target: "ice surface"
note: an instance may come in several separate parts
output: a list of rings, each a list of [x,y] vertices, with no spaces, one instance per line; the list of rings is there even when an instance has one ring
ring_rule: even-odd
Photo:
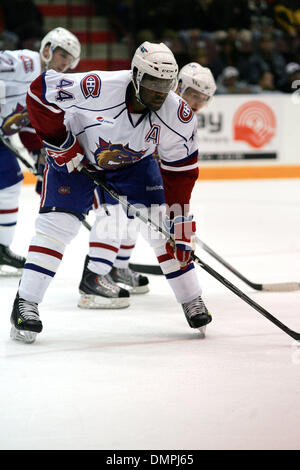
[[[0,449],[294,449],[300,449],[300,351],[292,339],[200,268],[196,268],[203,288],[203,295],[214,321],[208,326],[206,340],[198,339],[197,332],[190,329],[164,278],[160,276],[151,276],[151,290],[147,295],[133,296],[131,306],[125,310],[99,311],[77,309],[78,286],[88,245],[88,232],[83,226],[78,236],[67,249],[62,263],[40,307],[44,329],[34,344],[26,345],[9,339],[11,308],[18,284],[18,278],[0,279],[1,311],[0,346]],[[264,180],[199,182],[194,190],[192,208],[197,220],[198,237],[253,282],[271,282],[300,281],[300,180]],[[288,326],[300,332],[300,292],[284,293],[263,293],[252,290],[199,248],[196,254]],[[34,222],[38,207],[38,199],[32,186],[24,186],[22,192],[18,225],[12,249],[25,257],[34,228]],[[154,253],[140,237],[131,261],[155,263]]]

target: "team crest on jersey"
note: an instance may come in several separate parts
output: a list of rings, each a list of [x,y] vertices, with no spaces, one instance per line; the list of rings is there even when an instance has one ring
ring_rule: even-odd
[[[72,193],[71,192],[71,188],[68,186],[61,186],[58,188],[58,192],[63,195],[68,194]]]
[[[25,73],[28,73],[33,71],[34,67],[33,63],[33,59],[31,57],[23,55],[20,55],[20,60],[21,58],[24,67]]]
[[[145,141],[149,143],[150,142],[151,142],[156,145],[160,144],[159,143],[160,131],[160,126],[156,124],[153,124],[150,130],[147,134],[145,138]]]
[[[185,101],[181,100],[180,99],[180,103],[177,114],[178,114],[178,117],[181,122],[186,123],[190,122],[193,116],[193,112],[189,106]]]
[[[136,151],[130,148],[128,144],[125,145],[121,144],[113,144],[109,141],[107,142],[99,136],[99,144],[97,144],[97,149],[94,153],[95,159],[97,163],[101,168],[113,170],[129,165],[141,159],[147,150]]]
[[[4,135],[9,136],[19,132],[21,128],[27,126],[30,122],[28,114],[26,109],[21,104],[17,103],[15,110],[4,118],[1,126],[1,130]]]
[[[95,98],[99,97],[101,88],[101,81],[100,77],[96,74],[88,74],[82,79],[80,83],[81,89],[83,94],[86,99],[90,97]]]

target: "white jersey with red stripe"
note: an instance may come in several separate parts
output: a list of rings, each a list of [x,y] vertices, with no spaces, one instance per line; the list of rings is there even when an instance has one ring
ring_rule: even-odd
[[[6,51],[0,51],[0,106],[1,128],[4,121],[11,117],[13,119],[14,114],[18,114],[25,110],[26,106],[26,96],[30,83],[41,74],[41,63],[40,56],[38,52],[25,49],[26,50]]]
[[[50,70],[32,83],[28,95],[28,108],[31,121],[39,136],[50,144],[60,137],[62,142],[67,129],[76,135],[89,161],[99,170],[116,170],[135,163],[148,156],[156,153],[160,156],[162,172],[172,172],[173,175],[193,172],[193,177],[189,176],[194,182],[198,168],[197,126],[195,116],[185,101],[173,92],[169,93],[162,107],[156,112],[149,112],[142,114],[131,114],[129,106],[129,85],[131,81],[131,70],[109,72],[95,71],[87,73],[63,74]],[[191,189],[187,187],[188,199]]]

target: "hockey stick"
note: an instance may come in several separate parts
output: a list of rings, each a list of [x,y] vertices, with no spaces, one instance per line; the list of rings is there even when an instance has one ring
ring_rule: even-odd
[[[2,137],[0,137],[0,143],[1,143],[9,149],[16,157],[19,160],[36,176],[37,174],[37,172],[34,166],[23,157],[12,145],[8,140]]]
[[[231,272],[245,283],[251,287],[256,290],[262,291],[275,292],[288,292],[295,291],[300,289],[300,283],[296,282],[269,283],[256,283],[252,282],[248,279],[220,256],[216,252],[197,237],[196,236],[195,240],[198,245],[205,251],[224,266]],[[138,272],[151,274],[158,275],[163,275],[161,268],[157,265],[150,265],[138,264],[130,263],[130,268]]]
[[[163,273],[159,265],[147,265],[141,264],[129,263],[129,268],[136,272],[148,274],[157,275],[163,275]],[[86,220],[82,220],[82,224],[83,224],[87,230],[91,231],[92,227],[91,226]]]
[[[290,329],[265,309],[249,297],[229,281],[204,262],[196,255],[192,253],[192,258],[196,264],[200,266],[200,267],[226,287],[260,313],[271,322],[295,340],[300,341],[300,333]],[[170,236],[170,234],[163,228],[159,226],[149,218],[142,215],[138,209],[127,201],[126,197],[120,195],[112,189],[108,188],[104,182],[100,181],[98,177],[85,168],[81,163],[76,169],[93,181],[95,185],[102,187],[108,194],[120,203],[124,207],[154,230],[164,235],[166,239],[173,243],[175,242]]]
[[[136,272],[141,273],[155,275],[163,275],[163,273],[159,265],[141,264],[133,263],[129,263],[129,268]]]
[[[300,283],[296,282],[271,283],[256,283],[252,282],[244,276],[214,251],[207,245],[196,236],[196,243],[204,249],[204,250],[236,276],[248,285],[253,288],[260,291],[279,292],[286,292],[298,290],[300,289]]]
[[[92,228],[90,224],[84,219],[83,221],[82,219],[82,223],[90,232]]]
[[[198,245],[220,263],[241,280],[255,290],[273,292],[288,292],[295,291],[300,289],[300,283],[296,282],[268,283],[255,283],[251,281],[238,271],[211,248],[197,237],[196,236],[195,240]],[[133,271],[146,274],[157,275],[164,275],[159,265],[141,264],[133,263],[129,263],[129,266]],[[82,222],[85,227],[89,230],[91,230],[91,226],[84,220]]]

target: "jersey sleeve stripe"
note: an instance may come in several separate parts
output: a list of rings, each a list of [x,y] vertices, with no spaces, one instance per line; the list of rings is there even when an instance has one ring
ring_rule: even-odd
[[[188,163],[191,164],[195,163],[198,159],[198,151],[195,151],[190,155],[182,159],[175,161],[170,162],[165,160],[161,160],[161,161],[164,165],[177,167],[179,166],[183,166]]]
[[[30,89],[28,91],[28,95],[33,99],[51,111],[55,113],[60,113],[63,111],[59,109],[54,107],[55,106],[47,105],[42,101],[34,94],[32,93]]]
[[[173,167],[162,164],[161,163],[161,168],[168,171],[173,172],[180,172],[192,170],[198,167],[198,162],[195,163],[191,165],[188,165],[180,167]]]

